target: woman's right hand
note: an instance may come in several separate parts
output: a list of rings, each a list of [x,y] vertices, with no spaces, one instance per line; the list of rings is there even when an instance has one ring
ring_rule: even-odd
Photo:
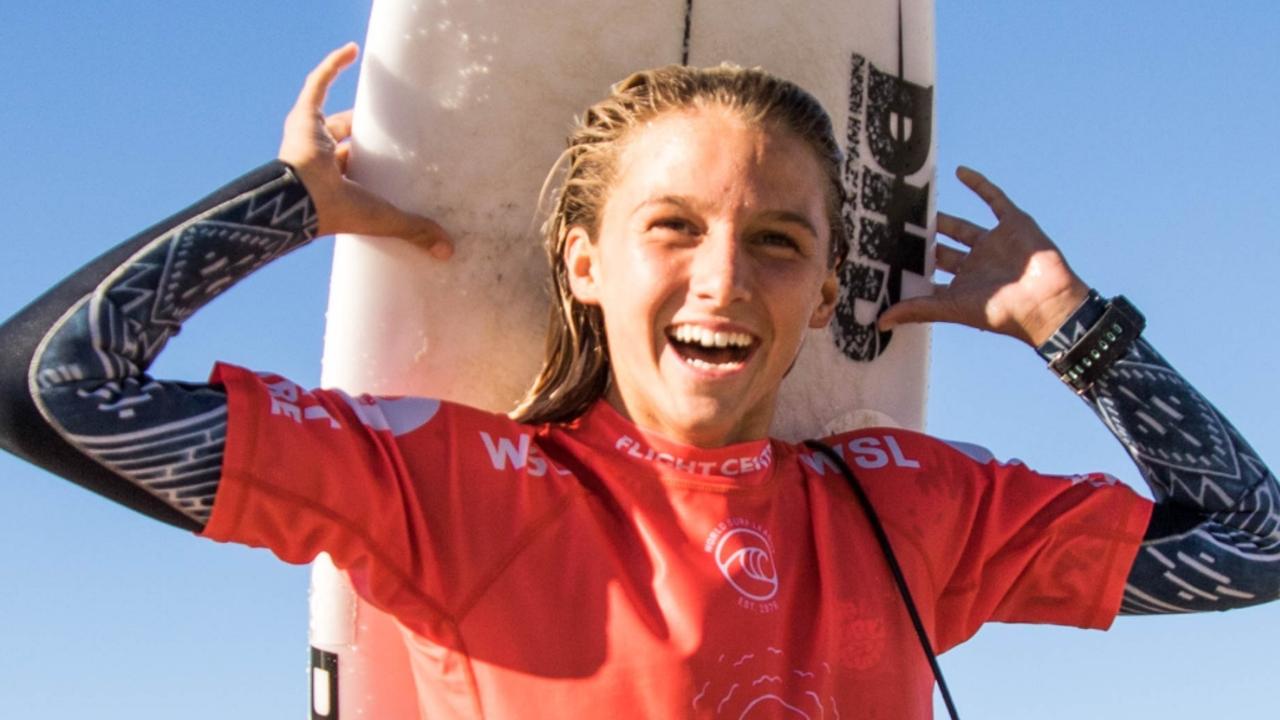
[[[428,218],[404,211],[346,176],[353,113],[349,110],[325,117],[323,107],[328,90],[336,76],[357,58],[358,48],[355,43],[349,43],[331,53],[308,74],[298,98],[285,120],[284,133],[278,157],[293,167],[313,200],[316,209],[319,235],[347,233],[401,238],[422,246],[438,259],[447,259],[452,253],[452,241],[442,227]]]

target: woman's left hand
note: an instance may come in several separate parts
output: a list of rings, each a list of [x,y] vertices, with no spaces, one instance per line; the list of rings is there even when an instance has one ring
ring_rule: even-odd
[[[1056,245],[1044,234],[1032,217],[1018,208],[999,187],[974,170],[960,166],[956,176],[992,209],[998,224],[989,230],[963,219],[939,212],[937,216],[937,232],[953,239],[968,250],[954,248],[938,243],[936,249],[937,268],[954,276],[950,284],[937,284],[931,296],[906,299],[888,308],[878,320],[883,331],[899,324],[925,322],[951,322],[1012,336],[1035,347],[1046,341],[1084,300],[1090,288],[1071,270]]]

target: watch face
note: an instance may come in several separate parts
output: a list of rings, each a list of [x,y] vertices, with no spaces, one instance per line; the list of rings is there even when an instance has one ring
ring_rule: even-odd
[[[1169,468],[1195,477],[1240,479],[1240,467],[1226,428],[1215,410],[1175,372],[1165,367],[1125,361],[1112,366],[1112,374],[1094,384],[1100,410],[1106,423],[1140,461]],[[1128,429],[1120,418],[1128,418]]]

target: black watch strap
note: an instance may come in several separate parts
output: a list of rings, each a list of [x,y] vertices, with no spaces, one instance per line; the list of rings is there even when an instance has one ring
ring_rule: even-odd
[[[1145,317],[1124,296],[1116,296],[1107,302],[1105,311],[1092,326],[1070,347],[1056,357],[1049,366],[1061,379],[1079,394],[1087,391],[1117,359],[1124,356],[1145,328]]]

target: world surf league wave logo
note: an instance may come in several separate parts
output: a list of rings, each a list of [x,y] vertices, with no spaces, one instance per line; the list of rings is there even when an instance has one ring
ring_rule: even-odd
[[[732,588],[741,595],[740,604],[749,609],[766,612],[777,609],[776,597],[779,589],[779,579],[773,546],[767,532],[757,524],[740,518],[733,518],[719,524],[709,536],[704,548],[711,553],[720,572]]]
[[[912,83],[905,78],[901,28],[896,72],[881,69],[856,52],[851,57],[844,169],[841,174],[847,198],[841,214],[852,247],[840,270],[841,294],[836,308],[834,341],[845,356],[858,361],[873,361],[887,349],[893,333],[880,331],[874,323],[883,310],[902,299],[905,273],[915,274],[922,286],[925,280],[931,173],[933,87]]]

